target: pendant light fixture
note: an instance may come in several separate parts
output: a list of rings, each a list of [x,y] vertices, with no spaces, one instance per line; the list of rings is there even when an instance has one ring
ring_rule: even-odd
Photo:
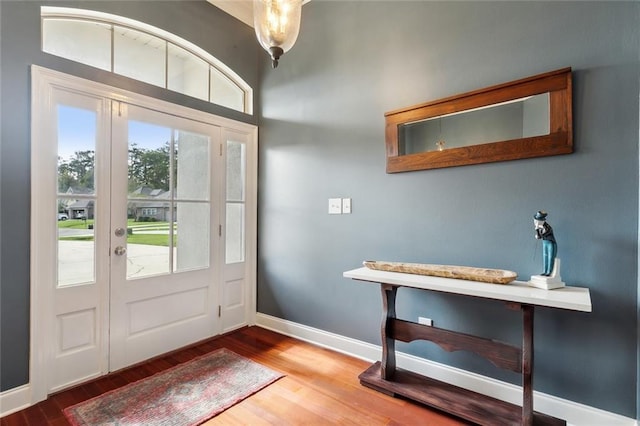
[[[254,22],[254,26],[257,38],[262,47],[271,55],[273,69],[277,67],[279,59],[282,55],[291,49],[297,39],[300,27],[302,3],[302,0],[253,0]]]

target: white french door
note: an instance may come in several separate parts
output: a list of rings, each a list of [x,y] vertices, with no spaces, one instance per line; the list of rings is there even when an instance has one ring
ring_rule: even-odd
[[[110,263],[110,369],[115,370],[216,334],[220,327],[218,323],[218,276],[220,271],[217,237],[213,231],[220,222],[220,202],[222,158],[214,153],[220,142],[220,127],[202,123],[130,104],[118,102],[114,106],[112,121],[110,230],[111,250]]]
[[[55,391],[252,322],[255,295],[255,128],[170,104],[34,67],[32,110],[32,379],[36,401]]]

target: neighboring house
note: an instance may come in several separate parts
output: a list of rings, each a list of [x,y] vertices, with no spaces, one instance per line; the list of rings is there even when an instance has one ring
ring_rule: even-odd
[[[67,211],[70,219],[94,219],[94,200],[78,200],[73,203],[69,205]]]
[[[65,194],[72,195],[89,195],[95,192],[91,189],[86,188],[82,187],[69,187],[65,193]]]
[[[70,210],[71,206],[77,204],[78,200],[72,196],[79,195],[89,195],[94,191],[89,189],[81,187],[70,187],[63,193],[69,196],[69,198],[60,198],[58,201],[58,213],[66,213],[69,219],[76,218],[76,214]],[[89,212],[84,212],[87,218],[86,214]],[[79,205],[78,208],[82,208]],[[90,209],[93,210],[93,208]],[[93,212],[92,215],[93,218]]]
[[[128,216],[138,221],[147,221],[151,220],[160,221],[170,221],[170,204],[167,200],[170,195],[170,191],[165,191],[161,189],[153,189],[147,186],[141,186],[131,193],[129,197],[135,197],[148,198],[150,201],[142,201],[138,200],[130,201],[128,205]]]
[[[163,191],[161,190],[154,190],[152,187],[143,185],[137,188],[133,191],[130,194],[131,197],[144,197],[151,196],[152,192]]]
[[[141,203],[136,206],[135,210],[134,217],[136,221],[149,221],[149,219],[157,221],[170,221],[171,219],[169,213],[169,207],[168,203],[156,203],[150,202],[148,203]]]

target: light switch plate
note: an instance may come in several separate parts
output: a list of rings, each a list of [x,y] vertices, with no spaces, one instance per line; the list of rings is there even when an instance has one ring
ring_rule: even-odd
[[[331,214],[342,214],[342,199],[340,198],[330,198],[329,201],[328,213]]]
[[[345,214],[351,214],[351,198],[342,198],[342,213]]]

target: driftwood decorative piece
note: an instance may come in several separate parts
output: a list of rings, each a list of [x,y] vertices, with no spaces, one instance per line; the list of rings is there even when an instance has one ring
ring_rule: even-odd
[[[513,281],[517,278],[517,273],[508,270],[481,268],[464,266],[424,264],[380,261],[364,261],[363,265],[370,269],[394,272],[433,276],[482,282],[500,284],[507,284]]]

